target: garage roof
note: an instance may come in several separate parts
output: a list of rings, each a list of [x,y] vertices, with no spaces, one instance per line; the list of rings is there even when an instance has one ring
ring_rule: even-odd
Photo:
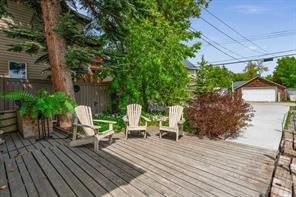
[[[246,83],[248,81],[237,81],[233,82],[233,88],[235,89]]]
[[[272,84],[276,86],[283,87],[281,88],[286,88],[286,87],[282,85],[272,81],[266,79],[258,76],[256,77],[255,77],[248,81],[238,81],[238,82],[235,87],[235,83],[237,82],[234,82],[234,89],[237,89],[242,87],[246,85],[259,78],[261,80],[266,82],[270,84]]]

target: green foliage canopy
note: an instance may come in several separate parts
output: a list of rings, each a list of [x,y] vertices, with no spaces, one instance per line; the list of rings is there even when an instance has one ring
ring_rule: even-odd
[[[203,57],[200,63],[199,61],[199,68],[197,71],[196,81],[197,83],[197,92],[201,94],[203,94],[207,92],[212,92],[217,88],[225,88],[230,89],[231,87],[232,82],[233,78],[233,73],[226,68],[224,67],[220,67],[212,65],[207,63]]]
[[[266,67],[259,63],[260,64],[258,64],[254,62],[248,62],[248,63],[245,68],[244,71],[246,76],[246,80],[249,80],[255,77],[260,76],[261,76],[261,75],[264,71],[268,71],[268,67]]]
[[[294,57],[284,57],[279,59],[278,58],[276,69],[275,67],[274,76],[274,80],[279,83],[280,83],[288,88],[295,88],[296,86],[296,58]]]
[[[186,42],[200,36],[200,32],[193,32],[189,31],[190,25],[189,17],[198,17],[200,13],[200,7],[203,2],[197,2],[192,0],[178,1],[160,1],[162,2],[146,0],[141,2],[146,11],[145,15],[138,14],[137,17],[125,16],[125,22],[128,33],[122,41],[123,48],[117,48],[116,53],[121,55],[116,57],[118,67],[112,73],[114,78],[112,86],[119,100],[116,101],[120,109],[125,108],[126,104],[130,102],[141,103],[146,111],[150,103],[156,103],[164,105],[172,105],[188,98],[188,91],[187,86],[190,80],[188,74],[182,61],[188,57],[192,57],[196,51],[200,48],[200,43],[198,42],[190,46],[186,45]]]

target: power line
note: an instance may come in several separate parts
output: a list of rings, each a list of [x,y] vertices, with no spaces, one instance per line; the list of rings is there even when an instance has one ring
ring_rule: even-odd
[[[222,48],[226,50],[243,58],[244,57],[240,55],[231,50],[224,47],[218,43],[212,40],[203,34],[200,35],[203,36],[199,39],[201,39],[205,42],[212,46],[213,47],[217,50],[228,56],[232,58],[232,59],[239,60],[239,59],[229,54],[217,47],[213,44],[210,42],[214,42],[215,43]],[[190,27],[189,31],[194,32],[192,33],[198,32],[197,30],[192,27]],[[203,37],[205,38],[202,38]]]
[[[259,57],[263,58],[265,56],[269,55],[273,55],[282,53],[295,52],[295,50],[293,49],[289,50],[282,51],[274,52],[268,54],[262,55],[258,55],[245,57],[240,59],[241,60],[253,58],[261,58]],[[213,64],[218,63],[231,61],[233,59],[229,59],[225,60],[221,60],[212,62],[210,63]]]
[[[222,48],[227,51],[233,54],[242,58],[244,58],[244,56],[242,56],[239,54],[223,46],[217,42],[211,39],[202,33],[201,36],[205,38],[211,42],[212,43],[213,43],[221,48]],[[197,30],[192,27],[190,27],[190,31],[193,32],[197,32]],[[229,54],[228,55],[229,57]]]
[[[234,64],[247,62],[254,61],[262,60],[262,58],[258,59],[254,59],[244,60],[233,62],[228,62],[216,64],[211,64],[215,66],[224,65]],[[273,56],[264,58],[265,59],[271,59],[287,56],[295,56],[296,54],[296,53],[292,54],[289,54],[277,56]]]
[[[248,39],[253,41],[260,40],[270,39],[284,37],[292,36],[296,34],[296,31],[286,31],[288,32],[277,33],[277,32],[265,34],[255,35],[248,37]],[[231,44],[235,42],[232,41],[226,41],[224,42],[219,43],[221,44]],[[246,40],[242,39],[238,39],[238,41],[243,42],[247,42]]]
[[[232,59],[239,60],[239,59],[225,52],[214,45],[208,41],[204,38],[201,37],[202,40],[206,42],[210,45],[212,46],[219,51],[228,56],[232,58]]]
[[[217,27],[203,18],[204,17],[200,17],[201,21],[202,20],[215,29],[229,38],[240,45],[250,50],[250,48],[244,44],[242,43],[230,36],[228,34],[221,30]]]
[[[246,58],[243,56],[242,56],[239,54],[223,46],[217,42],[209,38],[203,34],[201,36],[205,37],[207,39],[218,46],[224,49],[224,50],[228,50],[227,51],[232,53],[233,54],[238,56],[242,58]]]
[[[251,43],[258,48],[266,53],[270,53],[264,49],[263,48],[252,41],[245,36],[243,35],[228,24],[222,20],[222,19],[215,15],[207,9],[202,7],[202,9],[215,18],[230,29],[234,32],[239,35],[243,38]]]

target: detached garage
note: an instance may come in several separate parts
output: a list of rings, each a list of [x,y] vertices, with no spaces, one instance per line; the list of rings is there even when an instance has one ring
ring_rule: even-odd
[[[260,77],[256,77],[248,81],[244,81],[234,82],[233,87],[234,91],[238,91],[242,94],[242,98],[247,101],[262,102],[274,102],[281,101],[285,99],[285,87],[272,81]]]

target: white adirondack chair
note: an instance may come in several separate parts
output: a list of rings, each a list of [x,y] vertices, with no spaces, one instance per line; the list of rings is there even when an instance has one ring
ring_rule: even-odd
[[[169,107],[169,116],[167,117],[163,117],[159,119],[159,128],[160,132],[159,135],[161,139],[162,137],[163,132],[172,132],[176,133],[176,141],[178,141],[180,135],[183,135],[183,124],[185,121],[185,119],[183,117],[183,108],[184,107],[176,105],[178,106],[173,106]],[[163,126],[163,121],[166,121],[169,120],[169,125],[167,126]]]
[[[94,143],[94,150],[97,151],[99,150],[99,141],[105,137],[109,137],[109,143],[113,142],[112,141],[112,136],[114,133],[113,128],[113,124],[117,123],[113,121],[101,120],[93,120],[92,115],[91,108],[88,106],[80,105],[75,108],[76,116],[75,120],[73,124],[74,128],[73,129],[73,138],[69,145],[72,146],[79,146],[87,144]],[[105,123],[109,124],[109,128],[108,130],[103,132],[99,132],[99,130],[100,126],[96,126],[95,127],[94,122]],[[78,140],[78,135],[77,130],[78,127],[82,127],[84,132],[84,136],[79,136],[80,137]]]
[[[148,137],[147,136],[147,131],[146,133],[148,123],[146,123],[151,121],[146,117],[142,116],[141,113],[142,106],[138,104],[131,104],[127,106],[127,115],[123,117],[123,119],[126,124],[126,132],[125,130],[126,139],[128,138],[128,134],[132,131],[137,131],[144,132],[144,138]],[[143,126],[140,125],[140,120],[142,117],[145,121],[145,125]]]

